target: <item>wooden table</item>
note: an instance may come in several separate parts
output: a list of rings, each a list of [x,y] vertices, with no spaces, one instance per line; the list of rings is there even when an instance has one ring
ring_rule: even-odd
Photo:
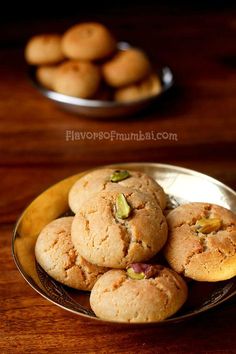
[[[13,226],[17,218],[29,202],[47,187],[63,178],[97,165],[119,162],[142,161],[169,163],[191,168],[209,174],[236,189],[236,51],[235,47],[236,29],[236,8],[223,9],[219,7],[213,10],[202,9],[195,11],[189,8],[183,11],[162,7],[137,5],[137,7],[103,13],[98,11],[94,18],[105,23],[113,29],[117,37],[138,45],[146,50],[154,60],[169,65],[175,73],[176,85],[172,92],[149,109],[132,118],[100,121],[77,116],[62,111],[40,95],[30,84],[26,74],[23,52],[24,41],[33,34],[48,31],[62,31],[75,22],[89,18],[88,14],[81,13],[75,18],[58,16],[54,19],[17,21],[1,26],[0,78],[0,142],[1,206],[0,219],[1,223],[0,250],[1,269],[0,276],[1,316],[0,353],[120,353],[236,353],[235,338],[235,299],[189,322],[167,327],[135,328],[130,329],[119,326],[99,325],[95,322],[86,322],[48,302],[27,285],[17,270],[11,255],[11,241]],[[156,131],[177,134],[177,140],[123,141],[95,140],[65,141],[66,130],[97,132],[114,131],[123,133]]]

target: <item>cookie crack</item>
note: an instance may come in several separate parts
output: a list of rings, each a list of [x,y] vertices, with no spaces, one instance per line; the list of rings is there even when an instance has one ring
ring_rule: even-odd
[[[127,236],[125,236],[122,238],[123,244],[123,249],[122,251],[125,259],[129,254],[130,248],[133,241],[133,235],[129,225],[129,222],[127,221],[125,221],[122,228],[124,232]],[[121,233],[122,236],[122,231]]]
[[[104,182],[102,186],[102,190],[100,191],[105,191],[106,190],[108,185],[113,182],[109,181],[111,180],[108,180],[104,181]]]
[[[156,283],[153,279],[149,279],[150,284],[160,291],[164,296],[165,298],[165,300],[163,304],[165,308],[167,307],[170,299],[169,298],[167,288],[165,286],[161,285],[157,282]]]
[[[113,284],[109,287],[105,288],[103,291],[103,293],[111,292],[115,291],[120,288],[127,279],[126,277],[122,277],[122,278],[118,280]]]
[[[219,253],[222,257],[222,258],[219,262],[219,264],[223,263],[225,260],[226,259],[228,258],[228,255],[224,252],[218,248],[217,247],[217,252],[219,252]]]
[[[224,230],[224,231],[233,228],[231,227],[235,227],[235,223],[232,222],[228,224],[223,224],[221,229],[219,230]]]
[[[192,259],[193,258],[197,255],[201,254],[202,252],[202,250],[198,250],[196,251],[194,250],[186,259],[185,263],[183,265],[183,271],[181,272],[185,277],[186,275],[186,273],[188,266],[190,263]]]
[[[108,233],[110,226],[107,226],[105,231],[105,235],[100,241],[99,246],[109,238],[109,233]]]
[[[68,271],[72,268],[76,266],[77,267],[80,269],[81,275],[83,280],[86,284],[87,285],[89,283],[88,278],[88,276],[87,276],[85,271],[84,270],[81,265],[75,262],[75,263],[70,266],[66,268],[65,267],[66,276],[66,280],[69,276]]]
[[[139,210],[137,211],[145,209],[148,203],[149,202],[145,202],[143,203],[135,208],[134,207],[134,211]]]
[[[159,277],[161,278],[162,277],[166,279],[175,286],[177,290],[181,290],[181,285],[180,287],[177,279],[172,277],[168,274],[167,274],[164,272],[160,272],[156,277],[158,278]]]
[[[59,241],[59,240],[58,236],[47,249],[44,249],[45,254],[46,253],[52,250],[56,245]]]
[[[233,241],[230,237],[227,237],[226,240],[230,240],[229,241],[233,247],[234,249],[234,253],[236,253],[236,243],[234,242]]]
[[[200,243],[202,247],[202,251],[198,253],[203,253],[209,250],[209,248],[207,242],[207,237],[200,237]]]
[[[199,219],[199,215],[198,217],[196,216],[192,216],[191,220],[187,221],[189,222],[184,221],[174,226],[173,225],[173,229],[179,228],[180,227],[184,225],[188,225],[190,227],[196,224],[197,220]],[[210,212],[212,208],[212,206],[210,205],[205,205],[204,208],[203,212],[203,216],[207,218],[210,216]],[[202,218],[201,214],[200,217],[201,218]]]

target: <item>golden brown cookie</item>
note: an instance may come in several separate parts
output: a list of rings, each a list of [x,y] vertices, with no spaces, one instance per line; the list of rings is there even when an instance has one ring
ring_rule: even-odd
[[[93,65],[92,63],[80,61],[67,61],[59,66],[54,77],[54,90],[58,92],[66,95],[78,97],[83,98],[90,98],[97,92],[100,82],[101,78],[101,74],[97,66]]]
[[[54,279],[68,286],[82,290],[91,290],[95,282],[107,269],[91,264],[81,257],[74,248],[71,242],[71,226],[73,217],[62,217],[64,218],[57,219],[48,224],[41,232],[36,242],[35,249],[35,254],[37,261],[46,272]]]
[[[145,54],[141,51],[136,49],[128,49],[123,51],[119,51],[114,57],[103,65],[102,69],[104,78],[107,83],[108,84],[113,87],[119,87],[133,84],[143,79],[148,76],[151,70],[151,66],[149,60]]]
[[[93,61],[94,60],[102,59],[108,56],[113,53],[116,48],[116,42],[114,38],[108,29],[103,25],[99,23],[93,22],[84,23],[78,24],[70,28],[64,35],[62,39],[62,48],[65,56],[72,59],[89,60]]]
[[[153,257],[163,246],[167,238],[167,227],[165,218],[158,204],[151,198],[145,194],[137,192],[125,188],[123,193],[117,192],[101,192],[84,203],[74,218],[71,231],[72,239],[75,249],[79,250],[80,254],[91,263],[106,267],[121,268],[125,268],[129,263],[146,261]]]
[[[45,66],[39,66],[36,71],[36,77],[40,84],[49,89],[53,89],[53,86],[55,74],[57,67],[58,66],[47,65],[43,65]]]
[[[165,193],[163,189],[158,183],[145,173],[138,171],[117,170],[109,168],[95,170],[81,177],[72,187],[69,193],[69,205],[71,209],[74,213],[78,212],[85,201],[92,197],[99,192],[104,191],[122,191],[124,187],[132,189],[144,193],[153,198],[159,205],[163,210],[166,205],[166,197]],[[116,181],[112,181],[114,177],[118,176]]]
[[[90,301],[91,307],[97,316],[104,320],[123,322],[151,322],[162,321],[177,312],[187,299],[188,289],[183,279],[174,271],[159,265],[136,264],[131,266],[127,271],[123,270],[111,270],[102,275],[95,284],[90,295]],[[134,267],[144,276],[134,278],[130,278],[128,271]]]
[[[114,95],[115,101],[122,102],[126,102],[138,100],[143,99],[154,96],[161,92],[162,88],[161,82],[159,78],[156,74],[152,74],[142,81],[132,85],[121,88],[116,90]]]
[[[236,275],[236,217],[231,211],[216,205],[205,203],[190,203],[178,207],[168,214],[167,219],[169,230],[169,236],[164,251],[167,261],[174,270],[190,278],[200,281],[217,281],[229,279]]]
[[[61,36],[56,34],[44,34],[42,35],[38,35],[31,38],[28,42],[25,49],[25,57],[28,64],[35,65],[45,65],[58,63],[64,59],[64,56],[61,49]]]

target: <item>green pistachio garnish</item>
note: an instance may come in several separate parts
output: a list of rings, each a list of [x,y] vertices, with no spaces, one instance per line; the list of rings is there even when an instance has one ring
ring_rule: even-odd
[[[110,180],[111,182],[115,182],[115,183],[123,180],[129,177],[130,177],[130,173],[126,170],[117,170],[111,175]]]
[[[127,269],[127,274],[131,279],[136,280],[140,280],[145,278],[145,274],[142,272],[139,273],[135,272],[133,268],[132,267]]]
[[[128,218],[131,212],[131,208],[126,199],[123,193],[119,194],[116,200],[116,217],[121,219],[125,219]]]
[[[198,220],[195,225],[196,231],[202,233],[207,234],[213,232],[215,232],[219,230],[222,224],[222,221],[218,218],[203,218],[199,220]]]

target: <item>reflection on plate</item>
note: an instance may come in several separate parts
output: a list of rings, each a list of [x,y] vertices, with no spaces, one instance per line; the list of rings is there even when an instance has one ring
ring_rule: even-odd
[[[165,66],[159,69],[157,73],[160,78],[162,85],[162,90],[157,94],[150,97],[135,101],[122,103],[113,101],[97,100],[89,99],[85,99],[74,97],[69,96],[55,92],[44,87],[39,83],[36,77],[36,72],[35,67],[30,67],[29,71],[29,75],[31,80],[40,93],[52,101],[57,104],[65,110],[75,113],[87,116],[92,118],[108,118],[120,116],[124,116],[131,115],[137,112],[146,107],[160,96],[162,95],[172,87],[174,83],[173,73],[169,67]],[[118,48],[121,50],[126,50],[131,47],[127,42],[123,42],[118,43]]]
[[[45,225],[54,219],[63,215],[70,215],[67,199],[69,189],[76,180],[81,177],[84,173],[82,173],[63,180],[50,188],[37,197],[25,210],[16,225],[14,232],[12,245],[13,251],[13,257],[20,272],[27,282],[39,293],[44,297],[64,309],[90,319],[96,320],[100,323],[104,323],[104,321],[96,317],[89,306],[89,293],[72,289],[62,285],[54,280],[44,272],[42,268],[36,263],[34,253],[34,247],[38,234]],[[236,212],[236,193],[230,188],[218,181],[212,178],[194,171],[174,166],[161,164],[141,163],[114,164],[112,167],[139,170],[148,174],[161,184],[169,196],[169,201],[168,208],[173,208],[182,203],[202,201],[217,204]],[[212,283],[189,281],[189,298],[187,302],[180,311],[170,318],[156,324],[160,324],[175,323],[189,318],[206,311],[224,302],[236,294],[236,278],[220,282]]]

